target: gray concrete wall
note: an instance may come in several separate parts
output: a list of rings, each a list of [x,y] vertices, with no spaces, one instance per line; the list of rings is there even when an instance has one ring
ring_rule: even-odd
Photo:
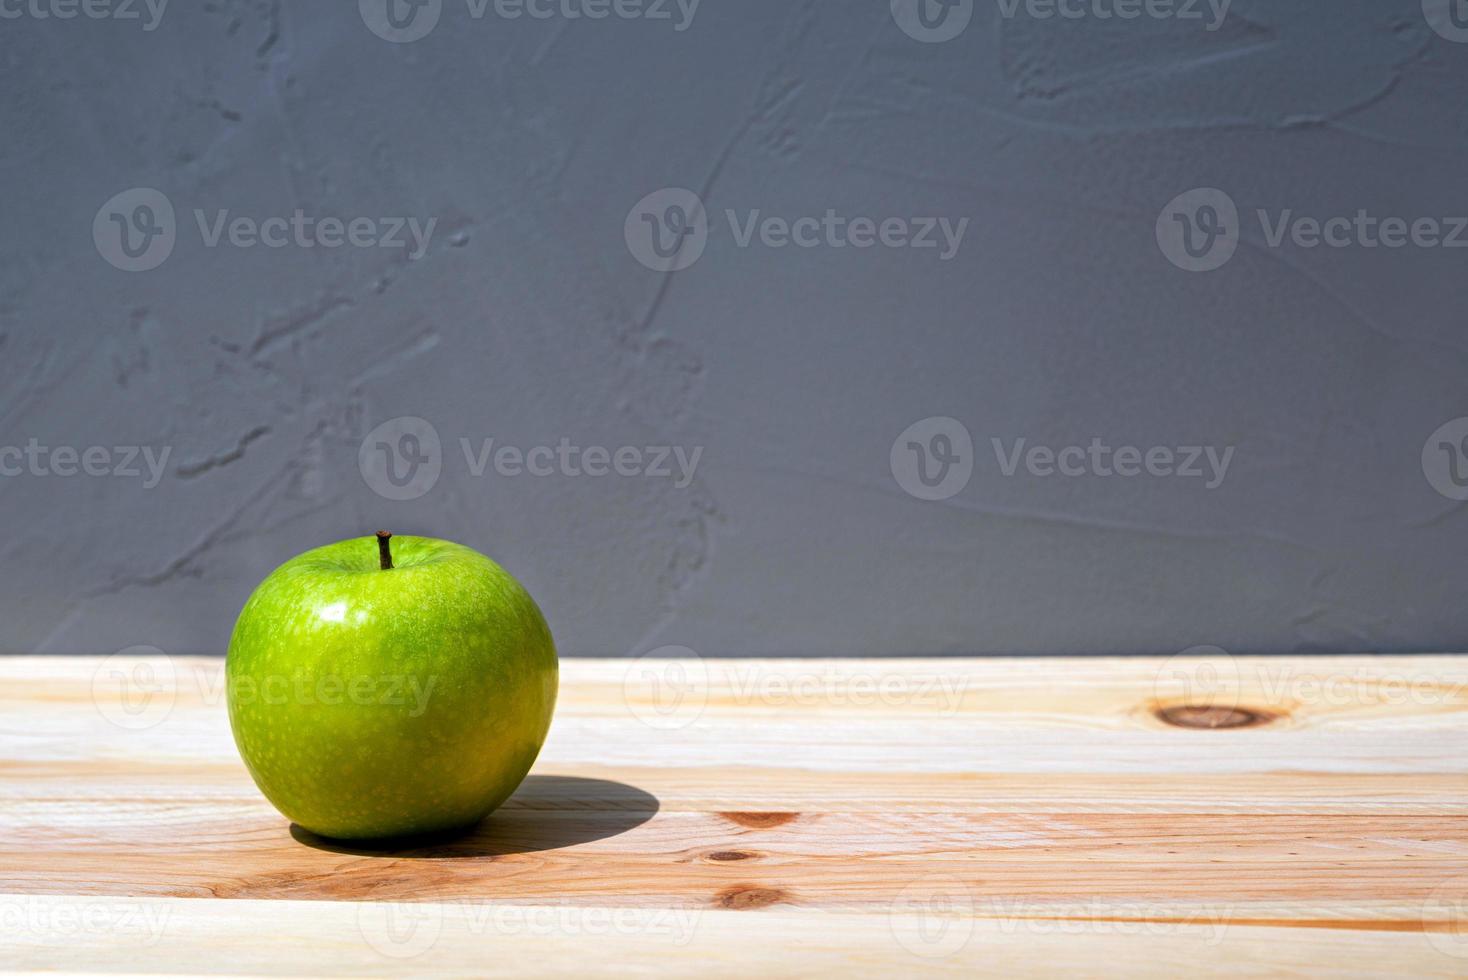
[[[1117,0],[1070,7],[1076,18],[993,0],[919,13],[911,2],[706,1],[656,16],[536,17],[445,0],[395,34],[379,6],[285,0],[137,6],[141,19],[37,16],[68,11],[64,0],[5,0],[0,38],[0,649],[72,654],[151,644],[172,653],[222,651],[241,602],[261,576],[295,552],[379,527],[455,538],[497,557],[540,598],[565,654],[629,654],[677,643],[707,654],[1169,653],[1197,643],[1246,652],[1468,647],[1461,473],[1468,427],[1467,253],[1439,242],[1468,208],[1468,4],[1412,0],[1249,1],[1107,18]],[[1391,216],[1417,235],[1395,248],[1372,242]],[[1343,217],[1322,245],[1295,219]],[[787,244],[775,217],[793,224],[805,245]],[[287,226],[295,213],[345,226]],[[660,259],[650,230],[682,250]]]

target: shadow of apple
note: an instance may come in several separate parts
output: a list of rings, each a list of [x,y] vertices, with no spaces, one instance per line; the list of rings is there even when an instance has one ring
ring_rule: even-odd
[[[552,850],[609,838],[626,832],[650,820],[659,810],[658,798],[634,786],[614,781],[579,777],[530,774],[508,801],[478,825],[461,831],[421,836],[360,841],[324,838],[292,823],[290,835],[301,844],[321,850],[360,856],[379,856],[400,859],[432,859],[489,857]]]

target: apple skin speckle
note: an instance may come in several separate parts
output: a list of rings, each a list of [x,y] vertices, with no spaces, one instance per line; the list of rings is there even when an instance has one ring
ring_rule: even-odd
[[[236,744],[258,788],[282,814],[306,830],[328,838],[367,839],[436,832],[476,824],[512,794],[529,771],[548,733],[558,688],[558,661],[550,630],[530,594],[490,558],[453,542],[414,536],[391,537],[393,569],[381,569],[377,539],[365,536],[307,551],[274,570],[247,600],[233,631],[226,664],[229,715]]]

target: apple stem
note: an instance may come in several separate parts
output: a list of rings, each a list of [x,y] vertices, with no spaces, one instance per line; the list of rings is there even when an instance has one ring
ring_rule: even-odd
[[[390,549],[389,540],[392,536],[391,532],[379,529],[376,533],[377,542],[379,547],[380,566],[381,570],[390,570],[394,568]]]

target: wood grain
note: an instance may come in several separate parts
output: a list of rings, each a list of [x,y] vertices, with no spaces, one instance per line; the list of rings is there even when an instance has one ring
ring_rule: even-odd
[[[1248,659],[1221,655],[1180,658],[858,661],[565,661],[557,722],[536,770],[506,807],[469,835],[384,848],[325,841],[290,826],[257,793],[236,757],[225,714],[219,659],[0,658],[0,964],[22,970],[200,972],[275,975],[771,972],[1140,975],[1199,973],[1468,976],[1468,661],[1453,657]]]

